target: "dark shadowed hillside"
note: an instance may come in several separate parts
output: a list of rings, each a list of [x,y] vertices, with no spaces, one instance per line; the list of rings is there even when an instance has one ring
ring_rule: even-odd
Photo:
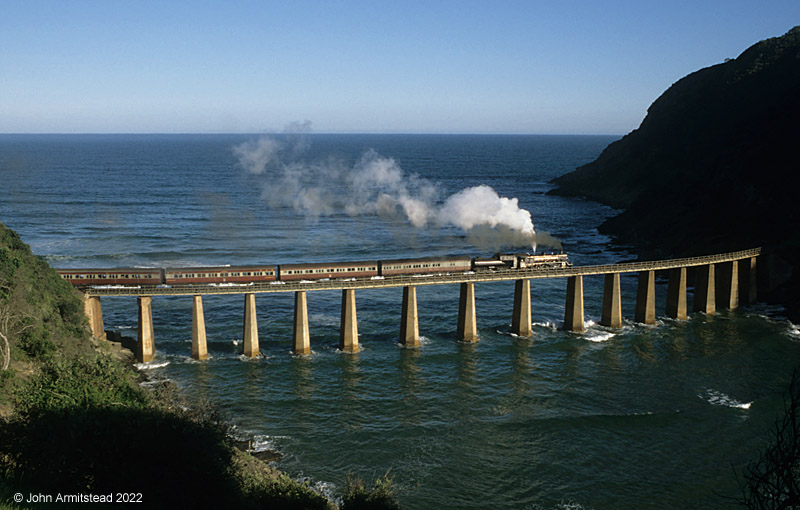
[[[643,256],[688,255],[747,248],[759,245],[776,247],[779,258],[797,268],[800,260],[800,206],[797,199],[800,179],[800,25],[781,37],[761,41],[743,52],[738,58],[696,72],[676,82],[653,103],[640,127],[606,148],[597,160],[553,181],[560,187],[550,193],[582,196],[626,210],[599,227],[621,242],[635,246]],[[785,302],[797,299],[800,281],[787,270],[774,284],[773,298]]]

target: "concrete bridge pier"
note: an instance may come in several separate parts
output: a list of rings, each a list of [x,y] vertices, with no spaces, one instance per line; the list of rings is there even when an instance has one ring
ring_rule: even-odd
[[[640,271],[638,280],[637,297],[635,312],[635,321],[647,325],[652,325],[656,323],[655,318],[655,271],[650,270],[648,271]]]
[[[717,264],[716,291],[716,304],[717,308],[726,308],[730,310],[734,310],[738,308],[739,302],[739,261],[732,261],[723,263]]]
[[[469,343],[478,341],[474,286],[473,282],[461,283],[460,291],[459,310],[457,330],[457,336],[460,341]]]
[[[715,285],[715,268],[714,264],[696,267],[693,309],[696,312],[703,312],[708,315],[712,315],[716,313]]]
[[[204,313],[202,299],[201,295],[194,295],[193,300],[192,325],[192,358],[196,360],[203,360],[208,359],[206,331],[204,317]]]
[[[600,324],[607,327],[616,328],[622,328],[621,296],[620,285],[620,273],[610,273],[605,275],[602,311]]]
[[[511,332],[520,336],[527,337],[532,335],[531,303],[530,284],[530,279],[515,280],[515,289]]]
[[[90,329],[93,336],[101,340],[105,340],[106,338],[104,327],[100,297],[98,296],[88,296],[84,294],[84,311],[89,323]]]
[[[402,309],[400,331],[400,343],[407,347],[419,347],[420,343],[419,335],[418,312],[417,308],[416,289],[414,286],[407,286],[403,288],[403,294]]]
[[[339,347],[341,351],[354,353],[359,351],[357,319],[356,310],[355,293],[355,289],[343,289],[342,294],[342,305]]]
[[[683,267],[670,270],[667,294],[666,313],[668,317],[679,320],[687,320],[687,299],[686,295],[687,279],[687,269]]]
[[[583,287],[582,276],[578,275],[567,278],[567,286],[565,312],[563,329],[568,331],[581,332],[585,331],[584,322],[584,310]]]
[[[255,293],[245,293],[244,313],[243,336],[243,354],[248,357],[256,357],[260,354],[258,333]]]
[[[309,324],[308,320],[306,291],[295,291],[294,310],[293,345],[293,353],[297,355],[307,355],[311,353],[310,344]]]
[[[757,282],[756,278],[757,272],[756,257],[751,257],[739,261],[739,300],[740,304],[751,304],[757,302]]]
[[[138,330],[137,359],[141,362],[148,362],[153,360],[155,355],[151,300],[151,296],[141,296],[137,298],[138,310]]]

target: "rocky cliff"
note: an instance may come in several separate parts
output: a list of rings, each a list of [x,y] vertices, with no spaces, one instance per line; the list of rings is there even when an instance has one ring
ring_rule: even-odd
[[[800,277],[787,266],[800,269],[800,205],[797,198],[800,187],[800,25],[783,36],[760,41],[736,58],[691,74],[676,82],[653,103],[640,127],[611,145],[594,161],[553,181],[559,187],[550,193],[587,197],[625,210],[599,227],[602,232],[613,235],[619,242],[632,245],[643,257],[691,255],[761,246],[771,247],[784,267],[783,277],[772,281],[773,298],[787,303],[800,297]]]

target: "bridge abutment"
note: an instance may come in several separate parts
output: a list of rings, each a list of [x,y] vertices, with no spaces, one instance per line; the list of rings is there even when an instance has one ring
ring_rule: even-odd
[[[104,341],[106,338],[102,314],[102,310],[100,298],[99,296],[88,296],[84,294],[84,311],[89,323],[90,329],[93,336]]]
[[[643,324],[650,325],[655,324],[655,271],[651,270],[639,272],[636,307],[635,310],[635,321]]]
[[[670,270],[667,294],[666,313],[668,317],[679,320],[687,320],[687,298],[686,294],[687,282],[687,269],[683,267]]]
[[[460,289],[459,310],[457,330],[457,336],[460,341],[469,343],[478,341],[477,323],[476,314],[474,286],[473,282],[461,283]]]
[[[416,293],[416,287],[412,286],[407,286],[403,288],[403,297],[401,318],[400,331],[400,343],[407,347],[417,347],[420,345],[419,332],[418,315]]]
[[[358,337],[357,314],[354,289],[343,289],[342,294],[342,301],[341,320],[339,349],[345,352],[355,353],[359,351]]]
[[[295,291],[294,308],[293,345],[293,353],[297,355],[307,355],[311,353],[310,344],[309,321],[308,323],[307,302],[306,291]]]
[[[609,273],[604,276],[604,287],[602,311],[600,324],[607,327],[616,328],[622,328],[622,322],[621,300],[620,281],[620,273]]]
[[[256,305],[254,292],[245,294],[244,313],[243,336],[243,354],[251,358],[259,356],[260,352],[259,345]]]
[[[203,360],[208,359],[207,342],[202,296],[196,294],[193,298],[192,327],[192,358],[196,360]]]
[[[532,335],[531,300],[530,279],[515,280],[515,288],[511,332],[520,336],[527,337]]]
[[[568,331],[581,332],[585,331],[584,322],[583,280],[581,275],[568,277],[567,282],[567,286],[565,310],[563,329]]]
[[[148,362],[153,360],[155,355],[153,326],[151,300],[151,296],[141,296],[137,298],[138,312],[138,330],[137,359],[141,362]]]
[[[695,281],[693,310],[696,312],[702,312],[711,315],[716,314],[715,283],[715,268],[714,263],[697,267],[695,273]]]

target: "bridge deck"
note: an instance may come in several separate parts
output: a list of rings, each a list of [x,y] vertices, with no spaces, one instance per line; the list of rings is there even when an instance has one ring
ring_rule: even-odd
[[[169,286],[163,285],[128,287],[85,287],[80,289],[89,296],[131,296],[231,294],[326,290],[399,287],[495,281],[567,277],[581,275],[594,275],[670,269],[697,266],[734,261],[761,255],[761,247],[747,250],[707,256],[653,261],[632,262],[606,265],[597,265],[544,269],[509,269],[505,270],[411,276],[390,276],[377,279],[364,278],[347,280],[342,279],[282,282],[264,282],[248,284],[173,285]]]

